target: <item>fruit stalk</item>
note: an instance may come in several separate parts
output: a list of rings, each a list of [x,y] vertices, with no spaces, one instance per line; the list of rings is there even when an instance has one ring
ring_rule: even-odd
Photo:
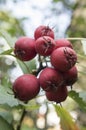
[[[21,129],[21,125],[24,118],[26,114],[26,110],[24,108],[23,110],[20,121],[17,127],[17,130],[20,130]]]

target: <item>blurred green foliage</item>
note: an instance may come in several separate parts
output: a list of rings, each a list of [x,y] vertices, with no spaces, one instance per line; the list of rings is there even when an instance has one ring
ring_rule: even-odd
[[[7,32],[13,36],[19,37],[21,35],[25,35],[25,34],[22,23],[23,19],[18,19],[12,15],[10,11],[0,11],[0,29],[6,30]]]

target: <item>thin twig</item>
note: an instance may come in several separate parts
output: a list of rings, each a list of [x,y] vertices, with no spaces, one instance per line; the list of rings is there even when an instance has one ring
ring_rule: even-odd
[[[69,40],[86,40],[86,38],[76,37],[70,37],[65,39]]]
[[[24,109],[22,113],[22,115],[19,123],[17,127],[17,130],[20,130],[21,129],[21,125],[24,118],[26,114],[26,110]]]

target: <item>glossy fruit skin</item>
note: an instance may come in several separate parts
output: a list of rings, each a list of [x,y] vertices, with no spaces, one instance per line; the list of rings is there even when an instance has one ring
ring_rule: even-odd
[[[55,43],[54,39],[50,38],[52,37],[47,36],[43,36],[43,37],[38,38],[36,41],[35,47],[38,54],[42,55],[43,56],[49,56],[52,52],[54,49],[56,44]]]
[[[33,75],[31,74],[25,74],[23,75],[22,75],[15,80],[13,84],[13,90],[15,97],[16,98],[17,98],[22,101],[27,101],[32,99],[36,97],[40,90],[40,87],[38,79]]]
[[[36,41],[39,37],[44,36],[48,36],[54,39],[54,34],[53,30],[48,26],[42,25],[38,27],[37,27],[34,33],[34,37]]]
[[[72,86],[78,79],[78,71],[76,66],[73,66],[71,69],[64,73],[63,74],[64,79],[65,83],[65,85],[70,86]]]
[[[56,41],[55,39],[56,45],[55,49],[61,47],[68,47],[73,49],[73,47],[70,41],[66,39],[57,39]]]
[[[39,80],[41,88],[45,91],[57,91],[55,90],[59,87],[57,86],[61,86],[63,83],[63,78],[60,72],[59,72],[53,68],[48,67],[44,69],[43,69],[41,73],[40,72]]]
[[[35,48],[35,40],[31,38],[29,38],[25,36],[26,37],[21,37],[17,40],[15,44],[14,51],[16,57],[23,61],[28,61],[34,58],[36,55],[37,54]]]
[[[62,72],[65,72],[72,68],[76,63],[77,61],[77,56],[76,52],[72,49],[68,47],[62,47],[55,49],[52,53],[50,58],[51,62],[52,65],[58,70]]]
[[[53,101],[57,103],[61,103],[61,102],[65,101],[68,95],[68,91],[66,86],[62,86],[58,87],[58,88],[55,92],[51,91],[45,93],[46,97],[49,101]]]

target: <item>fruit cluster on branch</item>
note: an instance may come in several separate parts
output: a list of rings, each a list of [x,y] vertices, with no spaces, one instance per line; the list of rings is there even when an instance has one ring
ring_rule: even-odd
[[[24,37],[20,37],[16,42],[14,48],[14,55],[22,61],[29,61],[33,59],[37,54],[40,56],[45,57],[49,57],[50,61],[50,66],[46,65],[43,69],[42,63],[43,62],[39,61],[42,67],[37,70],[39,70],[37,74],[39,74],[39,77],[36,76],[38,75],[28,74],[24,74],[16,79],[13,84],[13,90],[15,97],[22,101],[24,101],[26,102],[36,97],[38,94],[41,87],[45,92],[46,98],[50,101],[54,101],[57,103],[59,103],[65,100],[67,100],[66,99],[68,95],[68,86],[71,86],[77,81],[78,75],[77,67],[75,65],[77,61],[77,55],[70,41],[69,41],[65,39],[55,39],[53,29],[52,30],[49,26],[44,26],[44,25],[37,27],[35,31],[34,32],[34,38],[30,38],[25,36]]]

